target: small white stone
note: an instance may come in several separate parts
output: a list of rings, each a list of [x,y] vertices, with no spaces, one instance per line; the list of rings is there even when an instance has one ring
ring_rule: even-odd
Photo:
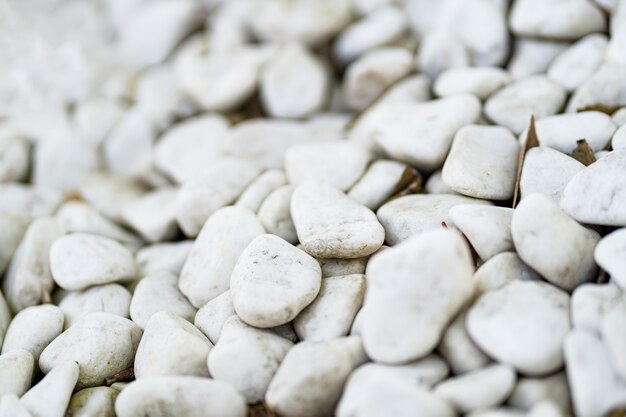
[[[486,115],[490,120],[511,130],[518,135],[528,126],[532,114],[538,119],[558,113],[564,105],[566,97],[566,92],[561,86],[543,75],[539,75],[517,81],[496,92],[486,101],[484,110]]]
[[[424,189],[427,194],[458,194],[446,185],[442,178],[442,170],[437,170],[431,174],[425,184]]]
[[[233,388],[227,384],[207,378],[184,376],[166,376],[162,377],[146,378],[132,382],[118,396],[115,405],[116,414],[120,417],[141,417],[149,415],[162,416],[212,417],[244,417],[248,414],[244,398]]]
[[[436,95],[441,97],[462,94],[472,94],[482,100],[488,98],[493,92],[513,81],[508,72],[498,67],[460,67],[458,68],[451,68],[441,73],[435,81],[433,88]]]
[[[578,330],[584,330],[599,335],[601,331],[602,321],[609,310],[622,299],[622,292],[618,286],[611,284],[598,285],[593,283],[584,284],[576,288],[572,295],[572,309],[571,314],[573,327]]]
[[[13,394],[21,397],[30,387],[33,378],[34,362],[32,355],[27,350],[16,350],[0,355],[0,399],[8,394]]]
[[[564,211],[578,221],[585,223],[619,226],[626,226],[626,187],[623,180],[626,176],[626,148],[613,151],[581,171],[572,178],[564,190],[561,205]]]
[[[492,361],[476,346],[469,336],[465,328],[466,312],[462,311],[449,325],[442,337],[437,350],[447,362],[454,374],[461,374],[477,370],[484,367]]]
[[[269,169],[260,175],[242,192],[235,205],[247,208],[253,212],[257,212],[267,197],[276,189],[287,184],[287,178],[283,170],[277,169]]]
[[[292,220],[290,208],[291,200],[295,187],[291,185],[285,185],[274,190],[262,203],[258,211],[258,217],[267,232],[278,236],[292,244],[298,243],[298,238],[295,227]]]
[[[308,253],[314,256],[322,258],[356,258],[369,255],[379,249],[385,239],[385,231],[372,211],[349,198],[339,190],[329,185],[313,181],[308,181],[295,188],[291,203],[291,214],[300,242]]]
[[[317,143],[295,146],[287,151],[285,157],[285,168],[290,184],[298,185],[308,180],[314,180],[326,183],[345,192],[363,175],[371,156],[367,150],[355,144],[344,141]]]
[[[8,136],[0,138],[0,181],[4,182],[19,181],[24,180],[28,172],[29,167],[30,151],[28,142],[24,138]]]
[[[100,172],[86,179],[79,187],[79,192],[89,204],[106,216],[113,220],[118,221],[122,221],[122,211],[126,204],[140,196],[145,192],[144,188],[137,182],[133,180],[109,173]]]
[[[568,49],[569,44],[565,42],[553,41],[542,39],[516,37],[514,41],[513,46],[513,53],[508,63],[507,68],[514,80],[520,80],[535,75],[546,73],[550,66],[559,55]]]
[[[81,291],[72,291],[65,295],[58,305],[65,317],[65,328],[68,328],[88,314],[96,312],[103,312],[113,314],[125,318],[129,318],[129,307],[131,300],[131,294],[127,289],[118,284],[105,284],[105,285],[90,287]]]
[[[440,230],[422,234],[375,256],[370,260],[367,271],[368,286],[363,309],[363,321],[361,325],[364,344],[368,356],[376,361],[388,363],[403,363],[428,355],[438,343],[448,323],[470,298],[473,292],[472,274],[473,264],[469,250],[461,237],[452,231]]]
[[[323,278],[356,274],[364,274],[368,258],[364,257],[362,258],[344,259],[330,258],[318,259],[320,264]]]
[[[246,247],[257,237],[264,233],[264,229],[259,220],[250,210],[242,207],[226,207],[215,212],[207,221],[200,232],[182,269],[178,285],[181,291],[197,309],[230,288],[232,272],[238,259]]]
[[[417,194],[400,197],[381,206],[377,212],[378,219],[385,229],[386,241],[389,245],[394,245],[412,236],[421,234],[427,231],[441,228],[443,223],[450,224],[449,211],[453,206],[464,204],[492,204],[489,202],[459,195],[443,194]]]
[[[232,272],[230,281],[233,305],[240,318],[250,325],[263,328],[278,326],[290,321],[316,298],[321,284],[321,270],[317,261],[305,252],[274,235],[261,235],[254,239],[241,254]]]
[[[610,23],[610,30],[611,38],[606,51],[606,60],[619,63],[626,64],[626,60],[623,55],[624,48],[626,47],[626,5],[621,1],[616,0],[613,5]]]
[[[433,391],[433,393],[448,401],[458,410],[465,413],[475,410],[497,405],[504,401],[510,394],[515,386],[516,378],[515,372],[510,366],[497,364],[489,366],[452,378],[446,380],[437,385]]]
[[[120,100],[102,97],[91,97],[76,104],[72,120],[73,125],[78,135],[88,141],[95,144],[101,143],[103,139],[107,136],[113,127],[120,119],[126,110],[124,103]]]
[[[47,375],[36,385],[23,395],[20,399],[20,403],[31,413],[32,417],[61,417],[65,415],[73,391],[76,385],[79,374],[79,367],[74,361],[64,361],[59,363],[52,369],[48,369]]]
[[[624,328],[626,321],[626,301],[622,298],[606,311],[601,323],[601,335],[610,357],[615,372],[622,380],[626,380],[626,359],[623,354],[626,349],[626,340]]]
[[[59,307],[52,305],[40,305],[26,308],[15,315],[6,332],[2,346],[2,355],[17,350],[25,350],[30,352],[36,363],[38,361],[41,353],[63,330],[64,318],[63,313]]]
[[[516,386],[507,402],[513,406],[528,410],[532,409],[535,405],[546,401],[558,405],[564,415],[571,415],[570,396],[567,380],[565,372],[561,372],[545,377],[532,378],[526,377],[519,378]]]
[[[208,302],[197,311],[194,320],[194,325],[200,329],[211,341],[212,343],[216,344],[220,336],[224,324],[228,318],[236,314],[232,302],[230,291],[229,290],[214,298]]]
[[[163,271],[147,276],[139,281],[133,294],[129,309],[131,319],[144,330],[149,320],[155,313],[163,311],[169,311],[190,322],[192,321],[196,314],[196,310],[179,290],[178,285],[178,278],[170,272]]]
[[[611,141],[611,145],[614,150],[622,149],[626,148],[626,125],[622,125],[614,134]]]
[[[290,43],[281,47],[268,61],[263,67],[260,77],[260,99],[269,116],[283,118],[298,118],[305,117],[320,111],[328,101],[331,83],[329,70],[325,64],[302,43]]]
[[[438,29],[425,32],[419,51],[417,59],[417,68],[431,78],[436,78],[443,72],[451,68],[466,67],[470,65],[469,51],[460,39],[444,30]]]
[[[359,336],[335,339],[324,342],[301,342],[294,346],[287,354],[271,382],[265,397],[265,401],[270,409],[280,415],[308,417],[332,415],[341,396],[344,384],[352,371],[366,360]]]
[[[31,413],[20,401],[18,396],[10,393],[5,395],[0,398],[0,417],[34,417]]]
[[[174,71],[171,65],[163,65],[150,68],[140,74],[135,86],[135,103],[159,129],[167,129],[174,121],[177,116],[187,116],[195,110],[189,102],[183,98],[177,84]]]
[[[569,297],[566,293],[547,283],[530,281],[514,281],[501,288],[483,294],[469,310],[466,322],[466,327],[472,340],[488,355],[501,363],[511,365],[523,374],[534,375],[545,374],[559,369],[563,364],[562,344],[570,328],[569,309]]]
[[[555,203],[559,204],[564,190],[566,186],[573,176],[585,168],[583,164],[571,157],[551,148],[544,146],[539,146],[528,150],[525,155],[520,183],[521,200],[534,193],[543,194],[552,199]]]
[[[357,313],[361,306],[365,292],[366,286],[365,275],[350,275],[329,277],[322,280],[320,290],[315,300],[300,313],[294,320],[294,328],[301,341],[324,341],[347,335]]]
[[[610,274],[612,280],[618,284],[622,289],[626,289],[626,227],[615,231],[604,237],[598,244],[595,251],[595,259],[598,265]]]
[[[175,237],[178,232],[178,228],[176,222],[176,200],[178,193],[177,188],[163,187],[149,192],[128,204],[124,209],[122,214],[126,223],[135,230],[146,240],[150,242],[169,240]]]
[[[119,392],[111,387],[96,387],[92,388],[87,388],[77,392],[71,398],[68,410],[73,417],[115,417],[115,410],[114,408],[115,400]]]
[[[268,330],[257,329],[246,324],[236,316],[231,316],[224,325],[219,341],[211,351],[208,358],[208,366],[212,377],[216,380],[229,383],[243,395],[248,403],[253,404],[263,400],[267,389],[275,373],[284,357],[294,344]]]
[[[161,311],[153,314],[148,321],[134,358],[134,373],[137,379],[160,376],[186,375],[191,376],[208,376],[207,357],[213,345],[204,334],[189,322],[173,313],[166,311]]]
[[[186,260],[190,252],[194,242],[190,240],[168,243],[161,243],[143,247],[136,254],[136,261],[139,271],[139,276],[147,276],[161,271],[170,272],[175,275],[179,275]]]
[[[551,0],[547,1],[535,0],[522,0],[516,2],[511,10],[510,25],[514,34],[535,37],[567,39],[576,39],[593,32],[604,32],[607,26],[605,18],[601,10],[595,7],[592,2],[581,0]]]
[[[579,224],[562,211],[559,206],[546,196],[539,194],[532,194],[521,201],[514,213],[511,225],[512,236],[515,247],[519,255],[527,264],[538,272],[548,281],[568,291],[573,290],[577,285],[595,278],[597,269],[593,257],[594,249],[600,238],[598,233]],[[546,257],[547,252],[550,256]]]
[[[581,85],[576,89],[569,101],[567,107],[567,112],[575,112],[580,109],[590,106],[601,104],[605,106],[622,106],[626,101],[626,79],[622,76],[626,70],[626,64],[622,64],[610,62],[604,62],[596,72]]]
[[[408,179],[415,178],[419,175],[416,170],[405,164],[390,160],[377,160],[370,165],[365,173],[352,187],[348,193],[348,196],[371,210],[376,210],[396,192],[400,191],[398,187],[405,184]]]
[[[482,260],[487,260],[502,252],[509,251],[514,249],[511,234],[511,219],[515,210],[509,208],[478,205],[459,205],[451,208],[449,212],[450,218],[456,227],[460,229],[467,238]]]
[[[106,378],[132,367],[134,356],[142,334],[141,329],[131,321],[121,317],[106,313],[93,313],[79,321],[55,339],[45,348],[40,357],[39,365],[43,372],[48,372],[64,362],[71,361],[78,363],[80,370],[80,375],[77,387],[80,388],[103,385]]]
[[[624,126],[626,123],[626,107],[623,107],[616,111],[612,114],[612,118],[615,124],[619,126]]]
[[[92,285],[104,284],[118,281],[125,282],[130,281],[135,278],[136,270],[132,253],[126,248],[112,239],[85,233],[73,233],[56,239],[50,248],[50,268],[55,282],[64,289],[71,290],[80,290]]]
[[[3,232],[0,236],[0,274],[3,274],[6,268],[10,262],[26,231],[31,221],[30,215],[21,215],[0,213],[0,228]]]
[[[480,268],[474,273],[473,280],[478,294],[498,289],[512,281],[519,280],[540,280],[541,278],[538,274],[522,261],[522,259],[514,252],[503,252],[495,256],[480,266]]]
[[[39,217],[52,215],[55,210],[64,198],[61,191],[43,187],[37,187],[22,183],[14,182],[8,183],[0,183],[0,192],[4,198],[0,200],[0,213],[5,214],[11,214],[24,216]]]
[[[586,36],[575,43],[556,57],[548,69],[547,74],[551,79],[559,83],[568,91],[573,91],[589,78],[599,68],[603,61],[608,40],[605,34],[592,34]]]
[[[217,210],[234,202],[245,189],[260,173],[260,169],[255,163],[235,158],[223,158],[213,162],[202,176],[184,183],[179,192],[177,200],[176,218],[183,232],[188,236],[193,237],[198,234],[206,221]]]

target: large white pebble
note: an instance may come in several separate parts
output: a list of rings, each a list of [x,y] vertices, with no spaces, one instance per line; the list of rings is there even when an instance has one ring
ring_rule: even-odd
[[[228,318],[236,314],[232,302],[230,291],[229,290],[214,298],[208,302],[197,311],[194,320],[194,325],[197,327],[215,344],[218,340],[224,325]]]
[[[476,346],[469,336],[465,327],[466,311],[463,311],[453,320],[445,331],[437,350],[450,366],[451,370],[454,374],[461,374],[479,369],[490,363],[490,359]]]
[[[562,344],[570,329],[569,306],[570,302],[568,294],[547,283],[530,281],[514,281],[501,288],[483,294],[469,310],[466,322],[466,327],[471,338],[486,354],[501,363],[512,365],[522,373],[530,375],[542,375],[559,369],[563,365]]]
[[[602,64],[608,42],[606,35],[597,33],[585,36],[557,56],[551,64],[547,72],[548,77],[560,84],[569,91],[573,91],[591,76],[599,67]]]
[[[33,378],[34,362],[32,354],[25,350],[14,350],[0,355],[0,398],[8,394],[13,394],[19,396],[23,395],[30,387]]]
[[[77,392],[71,398],[68,410],[72,417],[115,417],[115,400],[119,392],[111,387],[96,387],[92,388],[87,388]]]
[[[456,227],[460,229],[467,238],[482,260],[487,260],[502,252],[513,250],[513,243],[511,233],[511,219],[515,210],[509,208],[480,205],[459,205],[451,208],[449,212],[450,218]]]
[[[63,313],[59,307],[52,305],[41,305],[26,308],[18,313],[11,322],[6,332],[2,349],[2,354],[17,350],[25,350],[31,353],[35,361],[38,361],[41,353],[63,330],[64,318]]]
[[[289,322],[314,300],[319,291],[321,283],[321,270],[317,261],[305,252],[293,246],[279,237],[266,234],[255,238],[243,251],[232,272],[230,285],[233,305],[240,318],[248,324],[262,328],[273,327]]]
[[[107,284],[99,286],[93,286],[81,291],[72,291],[67,293],[59,303],[59,307],[65,316],[65,328],[68,328],[88,314],[96,312],[104,312],[127,318],[129,317],[129,308],[131,301],[131,294],[126,288],[118,284]]]
[[[622,289],[626,289],[626,227],[615,231],[604,237],[598,244],[595,251],[595,260],[600,267],[609,273],[611,277]]]
[[[53,369],[49,369],[46,376],[20,398],[20,403],[31,413],[32,417],[64,417],[73,391],[76,385],[79,374],[79,365],[72,361],[64,361],[57,364]]]
[[[80,290],[93,285],[104,284],[114,282],[128,282],[135,278],[136,268],[132,253],[126,248],[114,240],[105,237],[84,233],[73,233],[56,239],[50,249],[50,268],[55,282],[61,287],[67,290]]]
[[[124,209],[122,215],[126,223],[135,230],[148,242],[155,242],[173,239],[178,232],[176,220],[176,200],[178,193],[177,188],[167,187],[162,187],[149,192],[128,204]]]

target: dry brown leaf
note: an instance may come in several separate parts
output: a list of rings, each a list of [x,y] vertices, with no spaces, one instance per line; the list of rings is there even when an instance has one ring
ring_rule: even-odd
[[[418,175],[403,189],[397,193],[392,196],[388,201],[407,195],[419,193],[422,189],[422,178]]]
[[[265,403],[249,406],[248,411],[248,417],[277,417],[277,415],[271,410],[269,408]]]
[[[579,140],[577,140],[577,144],[576,148],[572,151],[571,156],[575,159],[582,163],[583,165],[588,166],[596,161],[595,155],[593,151],[584,138]]]
[[[530,123],[527,134],[525,143],[520,150],[518,161],[517,171],[515,185],[514,190],[514,194],[512,202],[512,207],[515,208],[517,204],[519,198],[520,188],[520,184],[523,167],[524,162],[526,154],[528,150],[535,147],[540,146],[536,131],[535,124],[534,115],[531,115]]]
[[[117,373],[109,377],[105,378],[105,381],[108,387],[109,386],[117,382],[129,382],[134,380],[134,368],[128,368]]]
[[[400,178],[396,184],[392,193],[392,196],[397,194],[401,192],[411,185],[415,180],[415,179],[419,177],[419,174],[416,169],[408,165],[407,165]]]
[[[593,111],[597,111],[602,112],[606,114],[611,115],[623,107],[625,106],[623,105],[612,105],[594,104],[596,105],[592,105],[586,106],[577,110],[577,112]]]

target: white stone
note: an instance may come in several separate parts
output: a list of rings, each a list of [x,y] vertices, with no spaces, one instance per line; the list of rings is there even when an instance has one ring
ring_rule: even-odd
[[[50,271],[49,256],[50,248],[54,241],[62,235],[64,231],[57,221],[51,218],[44,217],[31,222],[9,265],[2,283],[2,288],[7,301],[12,311],[17,312],[27,307],[37,305],[52,291],[54,284]]]
[[[132,367],[134,356],[141,337],[142,332],[140,328],[130,320],[107,313],[92,313],[72,326],[55,339],[45,348],[40,357],[39,365],[43,372],[47,372],[68,360],[78,363],[81,373],[76,387],[81,388],[103,385],[106,378]]]
[[[138,182],[116,175],[109,173],[100,172],[89,177],[80,185],[79,190],[80,194],[88,203],[107,217],[118,222],[122,220],[122,211],[126,204],[138,197],[144,193],[144,189]]]
[[[49,369],[46,376],[20,398],[20,402],[30,413],[32,417],[62,417],[66,415],[66,411],[73,391],[76,385],[79,374],[79,367],[74,361],[65,361],[57,364],[53,369]]]
[[[230,291],[229,290],[214,298],[208,302],[197,311],[194,320],[194,325],[200,329],[210,340],[212,343],[216,344],[218,340],[224,325],[228,318],[236,314],[232,302]]]
[[[364,274],[368,258],[364,257],[362,258],[345,259],[331,258],[318,259],[321,269],[323,278],[356,274]]]
[[[626,148],[626,129],[625,125],[623,125],[617,130],[613,136],[611,143],[612,149],[617,150]]]
[[[134,373],[137,379],[160,376],[208,376],[207,357],[213,345],[203,333],[186,320],[168,311],[161,311],[153,314],[148,321],[134,358]]]
[[[626,301],[622,298],[606,311],[601,323],[601,335],[610,357],[615,373],[619,376],[621,380],[626,380],[626,359],[623,354],[626,350],[626,339],[624,329],[626,321]]]
[[[612,307],[622,299],[622,292],[618,286],[611,284],[598,285],[593,283],[584,284],[576,288],[572,295],[572,309],[571,314],[573,327],[578,330],[584,330],[599,335],[604,317]]]
[[[460,229],[467,238],[482,260],[487,260],[500,253],[514,249],[511,234],[511,219],[515,210],[509,208],[478,205],[459,205],[451,208],[449,212],[450,218],[456,227]]]
[[[531,194],[538,193],[545,195],[558,204],[560,203],[565,187],[572,177],[585,168],[583,164],[565,154],[546,146],[539,146],[528,150],[525,155],[520,183],[520,194],[522,200]]]
[[[6,394],[0,398],[0,417],[33,417],[29,410],[21,403],[18,396],[14,394]]]
[[[64,318],[63,313],[59,307],[52,305],[40,305],[26,308],[15,315],[6,332],[2,346],[2,355],[17,350],[25,350],[32,354],[35,362],[38,361],[41,353],[63,330]]]
[[[543,75],[539,75],[523,79],[508,85],[495,93],[486,101],[484,111],[486,116],[495,123],[506,127],[518,135],[529,125],[531,115],[538,119],[558,113],[564,105],[566,97],[566,92],[561,86]]]
[[[294,244],[298,242],[298,238],[295,227],[292,220],[290,208],[291,200],[295,187],[291,185],[286,185],[278,188],[268,195],[259,208],[258,213],[258,217],[267,232],[278,236],[290,243]]]
[[[148,117],[158,128],[163,129],[168,128],[177,116],[187,116],[195,110],[189,102],[183,98],[177,84],[174,71],[171,65],[163,65],[150,68],[140,74],[135,86],[135,103]]]
[[[451,370],[454,374],[462,374],[480,369],[488,365],[491,361],[475,344],[469,336],[465,328],[466,312],[463,311],[452,321],[444,332],[437,350],[450,366]]]
[[[510,394],[515,386],[516,378],[515,372],[510,366],[497,364],[489,366],[452,378],[446,380],[437,385],[433,391],[434,394],[451,403],[459,412],[467,412],[488,407],[497,405],[504,401]]]
[[[435,29],[425,33],[421,43],[417,59],[417,68],[431,78],[435,79],[443,72],[449,69],[470,66],[470,59],[469,52],[464,44],[457,36],[441,29]]]
[[[601,10],[595,7],[592,2],[581,0],[551,0],[547,1],[535,0],[522,0],[516,2],[511,10],[510,23],[511,29],[514,34],[535,37],[567,39],[576,39],[593,32],[604,32],[607,26],[605,18]]]
[[[581,85],[575,91],[569,101],[567,107],[567,112],[573,112],[586,107],[601,104],[605,106],[622,106],[626,101],[626,79],[622,76],[626,70],[626,64],[622,64],[610,62],[604,62],[597,71]]]
[[[441,228],[443,223],[452,224],[449,214],[449,210],[456,205],[467,204],[492,204],[489,202],[459,195],[443,194],[417,194],[400,197],[381,206],[377,212],[378,219],[385,229],[385,241],[392,246],[412,236],[421,234],[427,231]]]
[[[0,138],[0,181],[5,182],[16,181],[20,181],[24,180],[28,172],[30,155],[29,143],[23,138],[10,136]]]
[[[171,187],[161,187],[145,194],[125,206],[122,215],[126,223],[140,234],[147,242],[155,242],[172,239],[177,235],[178,231],[176,220],[176,200],[178,193],[178,189]]]
[[[167,243],[161,243],[143,247],[136,254],[136,262],[139,270],[140,276],[145,276],[153,274],[157,272],[166,271],[178,276],[190,252],[194,242],[190,240]]]
[[[0,202],[0,213],[5,214],[25,215],[33,217],[39,217],[51,215],[64,198],[60,191],[48,188],[41,187],[37,187],[26,184],[14,182],[8,183],[0,183],[0,192],[4,198]]]
[[[113,314],[125,318],[129,318],[129,308],[131,301],[131,294],[127,289],[118,284],[107,284],[99,286],[93,286],[81,291],[74,291],[68,292],[58,304],[65,317],[64,328],[68,328],[88,314],[96,312],[103,312]]]
[[[115,400],[119,392],[111,387],[96,387],[92,388],[87,388],[77,392],[71,398],[68,410],[73,417],[115,417],[115,410],[114,408]]]
[[[261,174],[242,192],[235,205],[244,207],[254,212],[257,212],[267,197],[275,190],[282,186],[286,185],[288,180],[283,170],[277,169],[269,169]]]
[[[512,197],[514,189],[520,147],[516,139],[507,129],[497,126],[488,126],[470,125],[462,128],[456,133],[449,153],[442,170],[442,179],[451,188],[457,192],[471,197],[500,200],[504,200]]]
[[[365,362],[366,358],[359,337],[337,338],[326,342],[301,342],[294,346],[287,354],[271,382],[265,397],[265,401],[270,409],[280,415],[308,417],[332,415],[340,398],[345,382],[354,368]]]
[[[256,216],[248,209],[241,207],[226,207],[215,212],[207,221],[200,232],[182,269],[178,285],[181,291],[197,309],[230,288],[231,274],[239,257],[247,246],[257,237],[264,233],[264,228]]]
[[[608,40],[605,34],[590,34],[579,40],[557,56],[548,68],[547,75],[553,80],[559,83],[568,91],[573,91],[593,75],[594,72],[599,68],[603,61]]]
[[[570,328],[569,309],[569,295],[547,283],[530,281],[514,281],[501,288],[483,294],[469,310],[466,322],[466,327],[472,340],[489,356],[501,363],[513,366],[520,372],[527,375],[542,375],[559,369],[563,365],[562,345]]]
[[[616,111],[612,114],[612,118],[615,124],[621,127],[622,126],[626,124],[626,107],[623,107]]]
[[[241,254],[232,272],[230,280],[232,301],[235,310],[242,320],[253,326],[264,328],[277,326],[290,321],[316,298],[321,284],[321,270],[316,260],[302,250],[296,248],[277,236],[271,235],[261,235],[254,239]]]
[[[105,237],[84,233],[73,233],[56,239],[50,248],[50,269],[55,282],[64,289],[71,290],[80,290],[92,285],[104,284],[118,281],[127,282],[135,278],[136,270],[132,253],[126,248],[114,240]]]
[[[367,150],[355,144],[343,141],[316,143],[294,146],[287,151],[285,157],[285,168],[290,184],[298,185],[308,180],[314,180],[326,183],[345,192],[363,175],[371,156]]]
[[[406,181],[419,175],[416,170],[405,164],[390,160],[377,160],[371,164],[361,178],[353,185],[348,193],[348,196],[371,210],[376,210],[395,193],[400,191],[399,186],[406,185]]]
[[[167,130],[162,136],[154,147],[153,158],[156,167],[162,171],[178,183],[182,183],[192,179],[207,170],[210,162],[214,161],[227,153],[227,147],[225,139],[229,126],[229,120],[217,113],[209,113],[204,115],[187,119]]]
[[[377,255],[370,260],[367,272],[368,286],[363,309],[362,335],[366,352],[375,361],[389,363],[404,363],[424,356],[431,352],[439,342],[448,323],[470,298],[473,292],[472,274],[473,264],[469,250],[461,237],[454,232],[442,230],[422,234]]]
[[[294,320],[294,328],[301,341],[320,341],[329,340],[347,335],[357,313],[361,306],[365,292],[366,286],[365,275],[355,275],[335,276],[322,279],[320,290],[315,300],[300,313]]]
[[[263,106],[269,116],[281,118],[299,118],[308,116],[322,110],[328,101],[331,81],[329,70],[325,64],[302,43],[290,43],[281,47],[268,61],[263,67],[260,77],[260,99]]]
[[[171,312],[190,322],[192,321],[196,314],[196,310],[178,288],[178,278],[170,272],[163,271],[145,277],[137,284],[130,303],[129,311],[131,319],[144,330],[149,320],[155,313],[165,311]]]
[[[616,1],[612,10],[610,25],[610,30],[611,38],[606,51],[606,60],[623,64],[626,64],[626,60],[623,53],[624,49],[626,46],[626,6],[623,1]]]
[[[436,95],[441,97],[462,94],[472,94],[482,100],[486,99],[494,92],[500,88],[512,82],[512,79],[508,72],[498,67],[460,67],[448,69],[441,73],[435,81],[433,88]]]
[[[217,210],[234,202],[245,189],[260,173],[260,169],[255,163],[235,158],[223,158],[213,162],[203,175],[187,182],[182,185],[177,198],[176,218],[183,232],[188,236],[193,237],[197,235],[208,218]]]
[[[73,126],[79,136],[92,143],[99,144],[106,137],[113,127],[120,119],[126,110],[124,103],[120,100],[102,97],[90,97],[76,105],[72,119]]]
[[[547,72],[550,66],[559,55],[568,49],[569,44],[564,42],[530,38],[517,37],[514,41],[513,46],[513,53],[508,63],[507,68],[514,80],[520,80],[534,75],[543,74]]]
[[[291,204],[291,214],[300,242],[308,253],[314,256],[322,258],[355,258],[369,255],[379,249],[385,238],[385,231],[372,211],[349,198],[339,190],[329,185],[314,181],[308,181],[298,186],[293,194]]]
[[[458,194],[446,185],[442,178],[442,170],[437,170],[430,175],[424,187],[424,191],[428,194]]]
[[[235,316],[231,316],[224,325],[219,341],[211,351],[208,358],[208,366],[212,377],[216,380],[228,383],[244,396],[248,403],[253,404],[263,400],[267,389],[275,373],[284,357],[294,344],[268,330],[257,329],[246,324]]]
[[[561,205],[564,211],[578,221],[585,223],[619,226],[626,226],[626,186],[623,180],[626,176],[626,148],[613,151],[581,171],[572,178],[564,190]]]
[[[0,399],[8,394],[13,394],[21,397],[30,387],[33,377],[34,361],[32,355],[27,350],[14,350],[0,355]]]
[[[503,252],[495,256],[480,266],[480,268],[474,273],[473,280],[475,283],[475,287],[478,294],[498,289],[512,281],[519,280],[540,280],[541,278],[538,274],[522,261],[522,259],[514,252]]]
[[[615,231],[604,237],[598,244],[595,251],[595,259],[597,264],[604,270],[610,274],[612,280],[618,284],[622,289],[626,289],[626,227]]]
[[[601,238],[598,233],[579,224],[562,211],[559,206],[546,196],[539,194],[532,194],[520,202],[513,215],[511,230],[514,244],[519,256],[531,267],[538,272],[548,281],[568,291],[572,290],[581,283],[595,279],[597,269],[593,257],[595,246]],[[547,252],[550,256],[546,257]]]
[[[4,273],[5,269],[10,262],[26,231],[31,221],[30,215],[21,215],[0,213],[0,228],[3,232],[0,236],[0,274]]]
[[[516,386],[508,400],[508,404],[527,410],[531,410],[535,405],[546,401],[558,405],[564,415],[571,415],[570,395],[568,387],[567,378],[564,371],[549,376],[535,378],[523,377],[519,378]]]
[[[6,331],[10,323],[12,316],[11,312],[7,303],[1,291],[0,292],[0,346],[2,342]]]

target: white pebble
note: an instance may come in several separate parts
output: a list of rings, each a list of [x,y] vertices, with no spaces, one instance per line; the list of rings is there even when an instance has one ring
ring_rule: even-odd
[[[216,344],[218,340],[224,325],[228,318],[236,314],[232,302],[230,291],[229,290],[214,298],[208,302],[197,311],[194,320],[194,325],[200,329],[211,341],[212,343]]]
[[[617,230],[602,238],[596,247],[595,252],[595,259],[598,265],[610,274],[612,280],[618,284],[622,289],[626,289],[626,228],[622,228]]]
[[[287,184],[287,178],[283,170],[277,169],[269,169],[258,176],[242,193],[239,197],[235,205],[247,208],[253,212],[257,212],[268,196],[275,190]]]
[[[178,188],[162,187],[149,192],[126,205],[122,214],[124,220],[129,226],[135,230],[148,242],[155,242],[172,239],[178,234],[178,227],[176,221],[176,200],[178,193]]]
[[[34,362],[33,357],[27,350],[16,350],[0,355],[0,399],[10,393],[21,397],[30,387],[33,378]]]
[[[41,305],[26,308],[15,315],[6,332],[2,348],[2,355],[17,350],[25,350],[30,352],[35,362],[38,362],[41,352],[63,331],[64,319],[63,313],[59,307],[52,305]]]

